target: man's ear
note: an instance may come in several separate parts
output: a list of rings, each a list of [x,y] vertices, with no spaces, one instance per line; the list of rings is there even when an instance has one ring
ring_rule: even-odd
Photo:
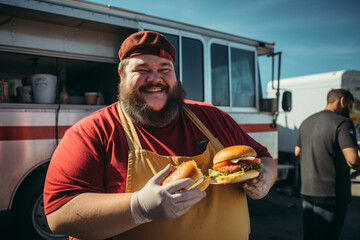
[[[339,102],[341,107],[343,108],[345,105],[345,98],[344,97],[340,97],[340,98]]]
[[[118,69],[119,76],[121,76],[121,71],[122,70]]]

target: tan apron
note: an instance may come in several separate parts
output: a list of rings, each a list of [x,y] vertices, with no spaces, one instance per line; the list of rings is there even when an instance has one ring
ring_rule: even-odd
[[[250,222],[247,203],[246,196],[239,184],[230,184],[228,185],[210,185],[206,191],[208,195],[198,203],[193,206],[189,211],[178,219],[161,221],[154,221],[144,224],[115,237],[114,239],[130,239],[135,240],[142,239],[171,240],[198,239],[214,240],[225,239],[235,239],[240,240],[247,239],[250,232]],[[184,110],[186,114],[193,122],[204,134],[209,140],[206,150],[202,154],[190,157],[178,156],[162,156],[146,150],[142,149],[139,139],[134,126],[128,115],[123,112],[119,106],[119,114],[127,139],[129,145],[128,162],[128,170],[126,192],[132,192],[140,190],[147,182],[153,176],[169,164],[178,165],[184,161],[195,160],[202,170],[204,174],[208,175],[208,171],[212,166],[212,160],[214,155],[223,148],[222,144],[215,138],[195,115],[185,106]]]

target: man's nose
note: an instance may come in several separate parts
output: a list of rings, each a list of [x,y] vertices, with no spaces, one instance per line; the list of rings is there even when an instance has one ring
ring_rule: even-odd
[[[163,81],[162,77],[160,73],[156,71],[151,71],[149,74],[149,75],[146,80],[149,81],[153,81],[158,82]]]

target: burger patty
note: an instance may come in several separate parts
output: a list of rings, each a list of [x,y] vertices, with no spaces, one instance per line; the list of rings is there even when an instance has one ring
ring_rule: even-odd
[[[223,173],[232,173],[237,172],[241,170],[241,168],[246,167],[250,167],[256,164],[252,163],[244,162],[242,162],[240,163],[239,163],[231,165],[224,166],[218,169],[217,171]]]

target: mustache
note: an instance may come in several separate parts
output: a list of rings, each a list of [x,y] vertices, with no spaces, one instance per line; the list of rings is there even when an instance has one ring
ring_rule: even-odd
[[[158,87],[163,89],[166,90],[169,88],[168,86],[160,83],[155,84],[151,83],[148,83],[144,85],[139,88],[140,91],[145,91],[150,88],[154,87]]]

